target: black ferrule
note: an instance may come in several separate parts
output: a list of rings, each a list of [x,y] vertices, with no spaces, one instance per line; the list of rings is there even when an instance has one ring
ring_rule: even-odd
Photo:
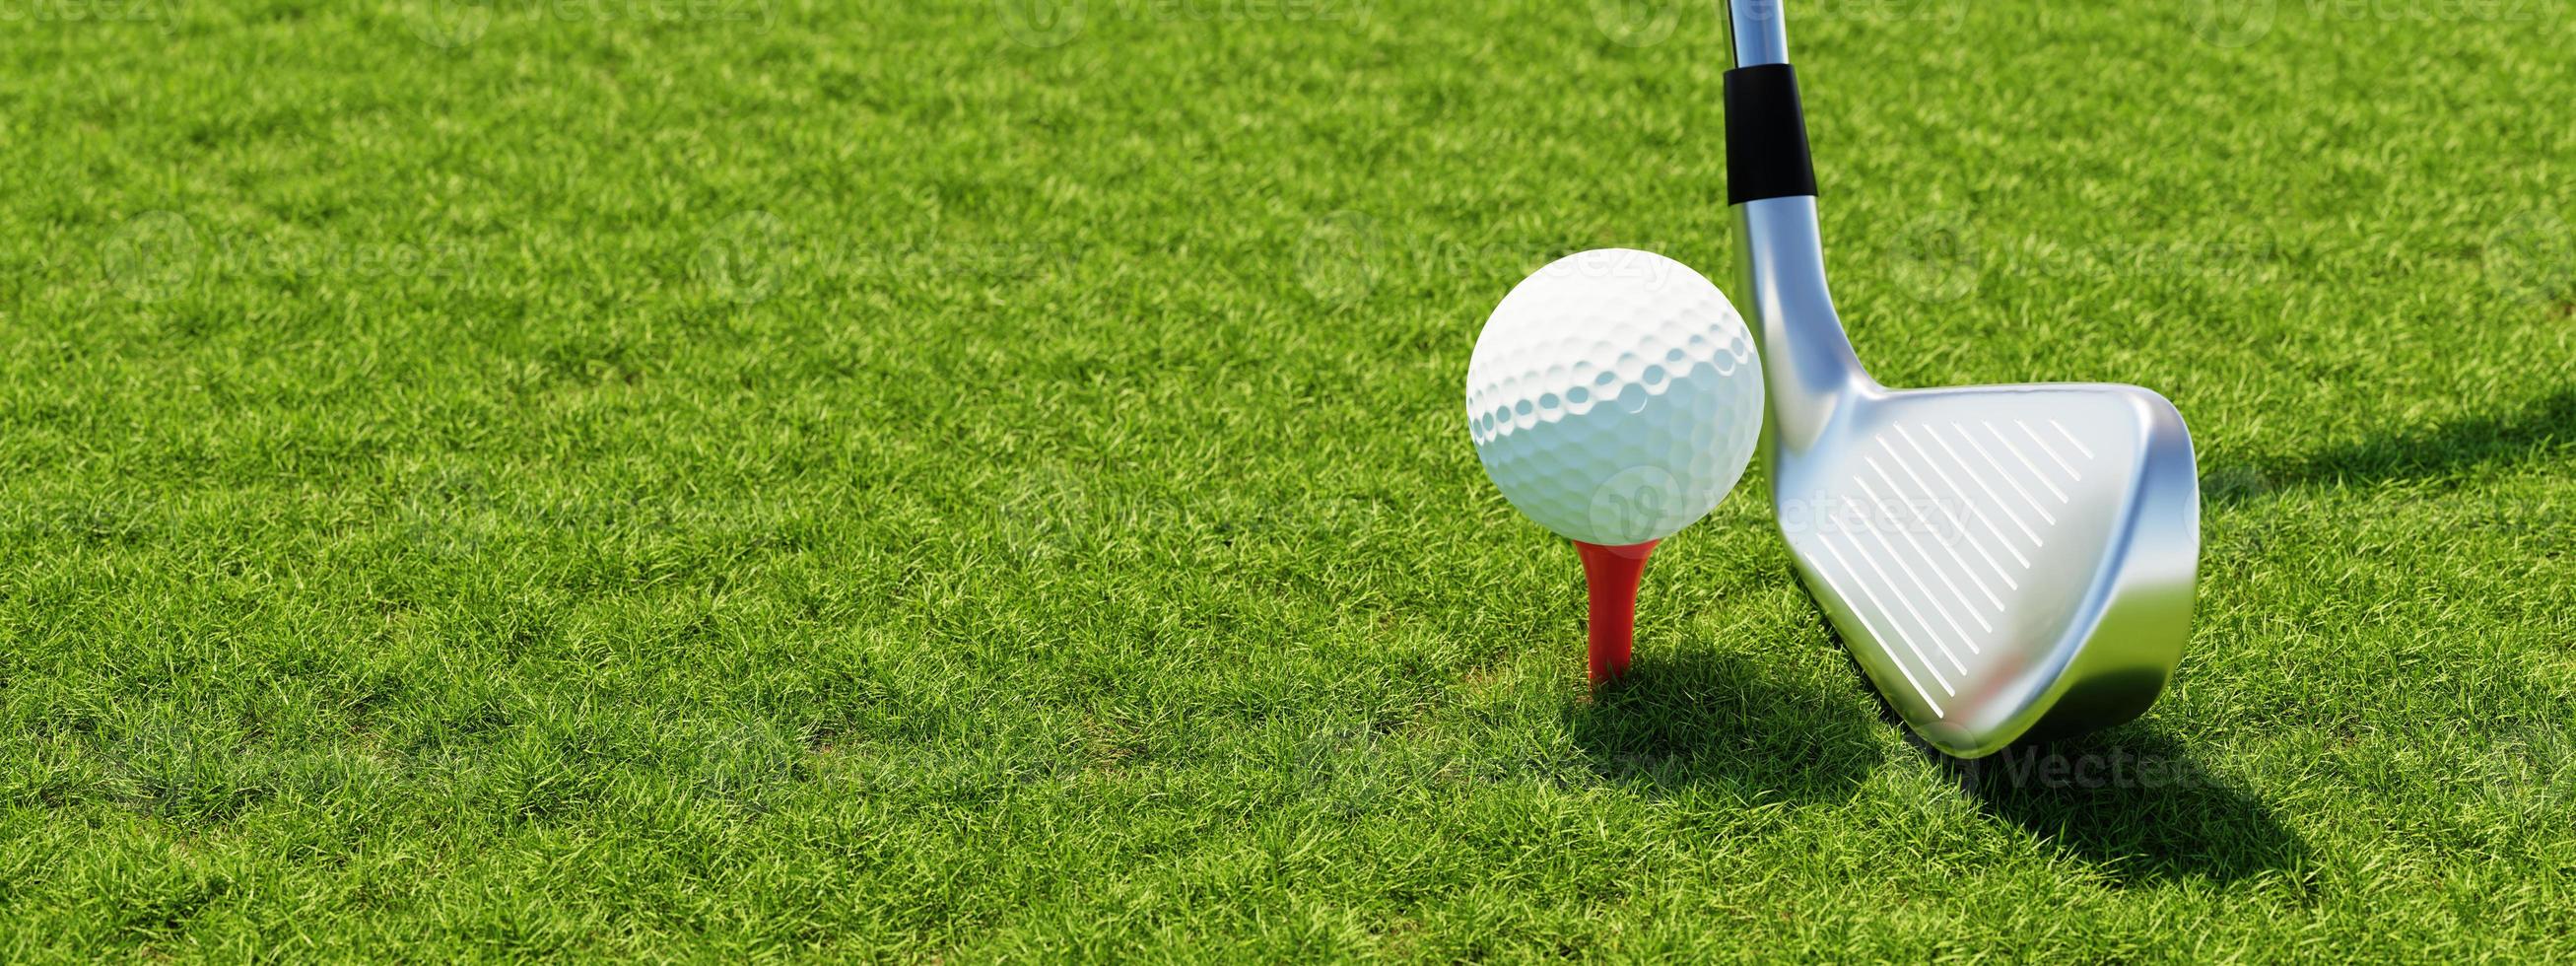
[[[1729,205],[1773,198],[1813,196],[1817,191],[1794,70],[1785,63],[1736,68],[1724,74],[1725,121]]]

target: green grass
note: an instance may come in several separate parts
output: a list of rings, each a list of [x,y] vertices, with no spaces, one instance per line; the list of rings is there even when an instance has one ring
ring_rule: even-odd
[[[1891,385],[2095,378],[2156,387],[2191,421],[2207,489],[2200,616],[2176,684],[2145,719],[2066,749],[1962,769],[1909,745],[1826,634],[1749,488],[1666,546],[1649,575],[1634,682],[1587,702],[1574,553],[1514,514],[1482,477],[1464,433],[1460,381],[1483,314],[1522,273],[1581,247],[1646,246],[1717,272],[1727,259],[1714,6],[1556,3],[1078,1],[1078,21],[1023,15],[1037,3],[93,4],[9,4],[0,41],[0,958],[732,956],[938,960],[1152,958],[2468,959],[2576,954],[2576,126],[2576,13],[2555,2],[2248,5],[2268,20],[2201,24],[2197,4],[1791,3],[1840,296],[1860,352]],[[2119,765],[2108,784],[2049,772]]]

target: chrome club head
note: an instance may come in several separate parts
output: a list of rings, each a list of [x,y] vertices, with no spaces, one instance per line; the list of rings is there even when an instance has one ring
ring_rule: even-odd
[[[1946,754],[1978,758],[2018,740],[2070,735],[2130,720],[2154,702],[2178,662],[2192,614],[2198,550],[2198,487],[2191,439],[2175,407],[2146,388],[2098,384],[2047,384],[1892,391],[1869,378],[1850,347],[1827,290],[1805,139],[1775,0],[1732,0],[1739,68],[1728,76],[1729,199],[1735,204],[1744,311],[1757,336],[1769,391],[1763,454],[1779,524],[1800,576],[1859,664],[1915,732]]]

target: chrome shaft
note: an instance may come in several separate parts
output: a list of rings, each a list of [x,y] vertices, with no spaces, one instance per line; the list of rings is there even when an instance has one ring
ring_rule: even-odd
[[[1736,67],[1789,63],[1780,0],[1729,0],[1729,20]]]

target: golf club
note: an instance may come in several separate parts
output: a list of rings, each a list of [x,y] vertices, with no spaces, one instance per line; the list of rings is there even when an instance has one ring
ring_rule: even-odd
[[[1824,272],[1814,175],[1779,0],[1729,0],[1735,68],[1724,77],[1729,201],[1736,215],[1741,306],[1758,344],[1769,393],[1761,449],[1780,529],[1800,577],[1861,668],[1916,733],[1946,755],[1979,758],[2015,742],[2067,736],[2131,720],[2153,703],[2177,664],[2192,616],[2198,551],[2198,491],[2192,442],[2177,410],[2156,392],[2121,384],[2039,384],[1896,390],[1873,381],[1858,360],[1830,300]]]

